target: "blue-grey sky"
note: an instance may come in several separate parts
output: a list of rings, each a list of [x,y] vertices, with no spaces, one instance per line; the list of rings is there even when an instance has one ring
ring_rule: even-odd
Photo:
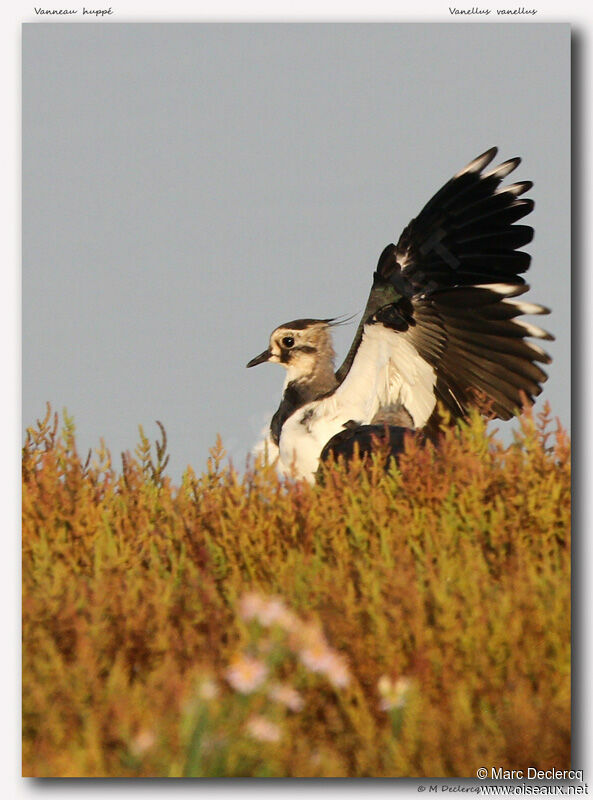
[[[535,238],[527,299],[550,306],[554,313],[542,323],[557,336],[547,348],[554,358],[543,395],[566,426],[570,412],[570,30],[567,24],[53,24],[25,24],[23,35],[23,426],[43,414],[46,400],[74,415],[81,450],[97,445],[102,435],[114,454],[135,447],[139,423],[152,438],[159,418],[167,429],[174,478],[189,462],[200,472],[218,432],[238,467],[278,403],[284,374],[277,365],[245,370],[245,363],[267,346],[269,332],[279,323],[299,317],[325,317],[362,311],[379,254],[451,174],[488,147],[498,144],[500,160],[520,154],[524,161],[512,178],[533,180]],[[355,325],[336,330],[337,350],[344,355]]]

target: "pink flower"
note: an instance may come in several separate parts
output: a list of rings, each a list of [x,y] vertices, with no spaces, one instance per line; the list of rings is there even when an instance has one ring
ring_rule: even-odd
[[[242,595],[239,605],[239,612],[242,618],[246,621],[251,621],[258,618],[262,605],[263,599],[260,595],[254,592],[250,592]]]
[[[237,691],[246,694],[250,693],[260,688],[266,679],[268,674],[268,668],[264,663],[256,659],[246,655],[240,655],[235,657],[226,671],[225,676],[230,685]]]
[[[304,648],[300,653],[300,658],[302,662],[309,670],[324,674],[336,688],[345,688],[350,683],[350,676],[347,664],[344,657],[332,650],[322,639]]]
[[[156,743],[156,737],[153,731],[142,729],[134,738],[131,743],[131,750],[134,755],[138,757],[142,756],[147,751],[153,747]]]
[[[331,660],[332,652],[324,641],[320,640],[307,645],[300,651],[300,660],[310,671],[315,672],[325,673],[328,668],[331,664]]]
[[[246,621],[257,620],[263,627],[279,626],[287,631],[291,631],[299,623],[298,619],[294,613],[287,609],[281,599],[274,597],[267,598],[254,592],[250,592],[242,596],[240,603],[239,612],[242,618]]]
[[[282,601],[275,598],[271,598],[262,605],[259,615],[259,620],[261,624],[267,627],[274,625],[278,625],[288,631],[292,630],[299,621],[294,614],[286,608]]]
[[[351,678],[347,663],[343,656],[333,651],[330,656],[328,664],[325,671],[328,678],[335,688],[344,688],[349,685]]]
[[[270,688],[268,695],[271,699],[282,704],[292,711],[299,712],[304,707],[304,701],[299,693],[289,685],[277,683]]]
[[[259,741],[264,742],[274,743],[279,741],[281,737],[281,728],[277,725],[261,715],[254,715],[247,721],[247,731],[253,738]]]

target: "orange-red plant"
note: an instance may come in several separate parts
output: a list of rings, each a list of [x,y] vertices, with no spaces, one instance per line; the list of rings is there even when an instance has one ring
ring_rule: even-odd
[[[221,442],[213,449],[206,472],[199,477],[189,468],[177,488],[166,474],[165,439],[155,453],[143,433],[135,456],[128,455],[117,472],[103,443],[86,461],[77,454],[72,420],[47,417],[29,430],[23,454],[23,773],[40,776],[171,776],[194,775],[325,776],[474,776],[478,766],[569,768],[570,758],[570,442],[559,424],[553,434],[548,410],[538,416],[523,414],[515,443],[504,448],[476,413],[470,423],[447,431],[438,449],[410,442],[397,467],[384,471],[379,455],[370,464],[330,465],[316,486],[277,478],[272,468],[258,464],[241,475],[225,464]],[[308,657],[290,638],[287,619],[301,631],[316,631]]]

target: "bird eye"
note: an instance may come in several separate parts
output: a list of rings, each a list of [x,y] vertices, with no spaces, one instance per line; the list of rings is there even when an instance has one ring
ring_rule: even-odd
[[[285,336],[282,340],[283,347],[290,348],[294,345],[294,338],[291,336]]]

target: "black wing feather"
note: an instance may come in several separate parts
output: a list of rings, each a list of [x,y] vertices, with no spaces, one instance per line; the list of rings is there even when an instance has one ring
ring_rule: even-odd
[[[492,147],[451,178],[431,199],[403,231],[396,245],[387,245],[379,259],[369,299],[351,349],[336,375],[340,383],[347,375],[361,341],[365,324],[381,324],[407,338],[422,358],[436,371],[435,395],[456,417],[466,415],[476,389],[484,391],[492,400],[494,413],[507,420],[521,404],[522,393],[532,401],[540,392],[547,375],[535,362],[550,363],[550,356],[528,338],[554,338],[535,326],[528,326],[515,319],[526,313],[549,313],[546,308],[509,300],[529,290],[521,276],[530,266],[530,255],[520,249],[533,240],[533,227],[519,222],[532,212],[535,202],[522,196],[533,186],[529,180],[501,186],[503,180],[521,163],[518,157],[486,170],[498,151]]]

